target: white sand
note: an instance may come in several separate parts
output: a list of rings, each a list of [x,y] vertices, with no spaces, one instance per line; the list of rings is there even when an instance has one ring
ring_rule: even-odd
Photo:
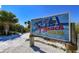
[[[29,41],[27,41],[29,38],[29,33],[25,33],[27,34],[24,34],[18,38],[17,38],[13,40],[9,40],[4,42],[0,42],[0,52],[3,53],[37,53],[41,52],[54,53],[63,53],[66,52],[62,50],[48,45],[42,43],[36,42],[35,43],[35,48],[31,48],[29,44]],[[43,40],[42,38],[34,38],[36,39]],[[59,45],[58,43],[57,45]],[[62,46],[62,45],[61,44],[61,46]]]

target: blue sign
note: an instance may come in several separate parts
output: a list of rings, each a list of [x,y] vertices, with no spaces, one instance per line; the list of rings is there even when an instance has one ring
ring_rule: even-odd
[[[46,37],[52,39],[60,40],[65,41],[69,41],[69,14],[67,13],[63,13],[65,14],[61,14],[47,17],[34,19],[31,20],[31,32],[33,35]]]

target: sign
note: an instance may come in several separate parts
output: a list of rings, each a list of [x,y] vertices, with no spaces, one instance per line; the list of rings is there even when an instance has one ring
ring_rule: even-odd
[[[31,20],[31,32],[33,35],[45,37],[52,39],[60,40],[65,41],[69,41],[69,14],[67,13],[63,13],[65,14],[60,14],[52,16],[40,18],[34,19]]]

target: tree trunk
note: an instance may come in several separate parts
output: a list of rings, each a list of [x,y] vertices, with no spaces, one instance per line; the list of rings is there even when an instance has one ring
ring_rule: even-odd
[[[5,24],[4,27],[5,34],[8,35],[9,29],[9,25],[7,24]]]

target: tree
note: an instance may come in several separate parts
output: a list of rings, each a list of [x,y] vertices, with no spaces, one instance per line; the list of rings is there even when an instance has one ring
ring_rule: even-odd
[[[23,33],[25,30],[23,25],[17,24],[15,26],[15,31],[21,33]]]
[[[4,31],[6,35],[8,34],[9,30],[9,26],[14,24],[18,22],[18,18],[16,18],[16,16],[12,13],[7,11],[1,10],[0,13],[0,22],[4,27]]]
[[[76,33],[79,34],[79,24],[76,24],[75,29],[76,27]]]
[[[30,23],[32,22],[28,21],[24,23],[26,24],[24,25],[28,24],[28,28],[30,28]]]
[[[0,24],[0,33],[2,36],[3,32],[3,26],[1,22]]]

